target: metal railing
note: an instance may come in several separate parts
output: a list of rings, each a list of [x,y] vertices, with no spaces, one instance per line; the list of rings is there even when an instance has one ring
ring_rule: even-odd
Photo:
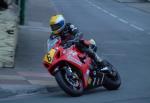
[[[26,0],[15,0],[15,4],[19,6],[20,10],[19,11],[19,20],[20,18],[19,22],[20,20],[20,25],[24,25],[25,21],[25,12]]]

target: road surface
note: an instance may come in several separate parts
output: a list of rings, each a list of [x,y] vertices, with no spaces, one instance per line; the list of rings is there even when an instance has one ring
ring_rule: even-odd
[[[118,70],[122,78],[122,84],[119,90],[115,91],[108,91],[103,88],[101,88],[87,92],[81,97],[73,98],[66,95],[63,91],[59,90],[53,93],[49,93],[33,94],[29,96],[20,96],[13,98],[8,99],[2,102],[3,103],[46,103],[50,102],[54,103],[64,103],[68,102],[75,103],[79,102],[82,103],[140,103],[150,103],[150,91],[149,93],[150,85],[150,81],[149,77],[150,69],[150,22],[150,14],[145,12],[140,11],[137,9],[129,7],[124,4],[119,3],[112,0],[41,0],[37,0],[36,3],[30,0],[30,5],[35,9],[29,9],[33,12],[28,17],[27,27],[23,27],[21,31],[25,37],[20,37],[22,42],[23,47],[26,47],[26,53],[22,52],[20,48],[18,51],[20,53],[17,58],[18,62],[20,55],[27,55],[24,59],[24,68],[28,67],[30,66],[25,64],[32,62],[29,69],[34,71],[38,70],[40,71],[44,70],[44,67],[40,66],[40,59],[44,52],[45,48],[44,44],[48,36],[48,21],[49,17],[53,14],[59,13],[64,15],[67,21],[74,23],[78,27],[80,31],[84,33],[84,37],[88,39],[93,38],[95,39],[99,48],[98,53],[100,56],[110,61]],[[41,28],[41,30],[35,30],[36,26]],[[24,35],[27,33],[31,33],[30,37]],[[32,58],[36,58],[36,60],[32,59],[30,61],[29,57]],[[36,52],[28,55],[31,51]],[[23,64],[21,61],[17,64]],[[49,11],[53,8],[53,12]],[[26,31],[27,28],[28,30],[30,26],[30,30]],[[29,42],[25,41],[29,40]]]

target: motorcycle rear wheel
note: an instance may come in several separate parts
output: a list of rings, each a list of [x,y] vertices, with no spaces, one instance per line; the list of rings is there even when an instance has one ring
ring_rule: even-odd
[[[80,84],[80,87],[78,88],[74,87],[70,84],[68,83],[65,77],[65,75],[63,71],[61,70],[60,70],[56,72],[55,77],[56,80],[58,84],[65,92],[71,96],[75,97],[80,96],[83,94],[83,84],[81,79],[79,80]]]

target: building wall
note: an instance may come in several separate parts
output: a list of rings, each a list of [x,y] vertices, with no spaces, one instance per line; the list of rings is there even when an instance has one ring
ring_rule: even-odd
[[[10,4],[9,9],[8,9],[1,11],[0,12],[0,67],[14,67],[14,63],[15,53],[17,41],[18,29],[18,13],[15,11],[13,11],[18,9],[14,9],[14,7],[15,6],[11,5]],[[9,0],[8,0],[8,2],[12,2]]]

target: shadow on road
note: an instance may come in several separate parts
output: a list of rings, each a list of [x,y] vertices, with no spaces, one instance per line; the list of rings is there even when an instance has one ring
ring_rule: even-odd
[[[90,95],[102,93],[106,92],[110,92],[109,91],[103,88],[98,88],[94,89],[88,90],[83,93],[83,97],[85,95]],[[72,97],[66,94],[66,93],[61,90],[60,91],[60,87],[59,89],[57,88],[59,90],[55,90],[58,91],[54,93],[56,94],[53,94],[49,97],[58,98],[68,98]],[[77,96],[76,98],[78,98]]]

